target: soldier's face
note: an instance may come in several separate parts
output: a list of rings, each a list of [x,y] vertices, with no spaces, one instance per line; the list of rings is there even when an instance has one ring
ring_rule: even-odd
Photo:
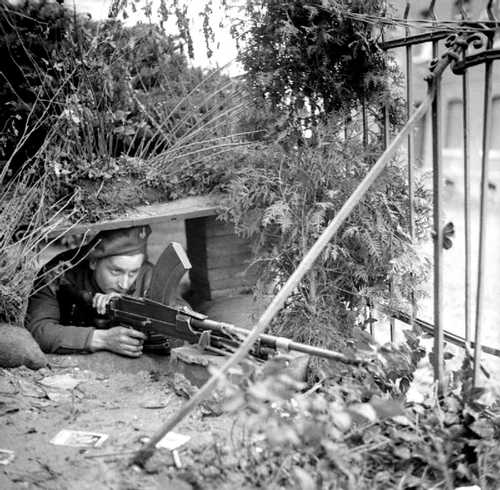
[[[114,256],[92,261],[90,263],[90,267],[94,272],[94,276],[99,287],[104,293],[108,294],[114,292],[121,294],[127,293],[136,279],[140,269],[144,261],[144,255],[141,253],[136,255],[126,256]]]

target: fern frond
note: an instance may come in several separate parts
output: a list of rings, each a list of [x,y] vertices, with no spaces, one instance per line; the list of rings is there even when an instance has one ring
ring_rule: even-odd
[[[322,206],[323,203],[317,203],[317,207],[312,209],[307,215],[307,221],[309,229],[312,229],[316,233],[320,233],[326,218],[326,206]]]
[[[364,236],[365,241],[365,245],[368,251],[369,255],[373,258],[380,259],[381,255],[381,249],[380,245],[377,240],[377,236],[370,233],[365,233]]]
[[[262,225],[265,227],[275,223],[279,225],[284,233],[288,231],[293,225],[293,221],[291,211],[289,205],[285,202],[280,200],[265,209],[264,214],[262,220]]]

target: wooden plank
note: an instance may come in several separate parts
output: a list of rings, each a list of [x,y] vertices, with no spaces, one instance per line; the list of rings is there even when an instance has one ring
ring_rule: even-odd
[[[240,253],[244,250],[251,254],[252,249],[250,241],[245,238],[241,238],[234,235],[228,235],[224,236],[207,238],[207,253],[209,258],[222,254],[231,254]]]
[[[250,280],[238,277],[232,277],[211,281],[211,294],[217,293],[218,291],[225,290],[238,290],[249,289],[255,285],[255,281]]]
[[[220,198],[217,194],[209,196],[202,196],[190,197],[165,203],[157,203],[138,207],[120,217],[110,220],[106,220],[95,223],[80,223],[73,225],[66,223],[48,232],[48,238],[52,237],[66,235],[77,235],[87,233],[95,233],[102,230],[116,229],[147,224],[152,224],[161,222],[187,220],[200,217],[213,216],[217,215],[217,204]]]
[[[231,253],[223,253],[209,257],[207,261],[207,266],[209,270],[226,267],[240,266],[240,268],[246,268],[252,262],[253,258],[252,254],[247,250],[236,250]]]
[[[208,270],[208,275],[211,286],[215,280],[215,282],[224,279],[232,278],[239,279],[243,283],[251,282],[255,282],[257,278],[257,268],[249,268],[248,270],[239,266],[235,267],[227,267]]]
[[[217,237],[222,236],[231,235],[235,235],[234,230],[234,226],[232,223],[228,223],[220,221],[214,216],[209,218],[208,217],[207,226],[207,230],[206,234],[207,238]]]
[[[212,300],[219,300],[242,295],[253,295],[253,286],[244,286],[238,285],[240,286],[225,288],[221,288],[217,289],[212,292]],[[245,327],[245,324],[236,324],[239,326]]]

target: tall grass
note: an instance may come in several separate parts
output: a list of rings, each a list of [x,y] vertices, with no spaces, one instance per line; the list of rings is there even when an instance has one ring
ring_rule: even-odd
[[[41,258],[47,246],[61,237],[57,235],[51,241],[47,238],[57,227],[61,226],[64,220],[62,213],[68,208],[69,202],[60,203],[56,206],[45,206],[44,204],[50,191],[47,179],[44,178],[33,180],[31,175],[22,172],[8,184],[2,187],[2,192],[0,196],[0,221],[2,225],[0,231],[0,320],[20,325],[23,321],[26,310],[28,298],[41,262]]]
[[[248,144],[247,133],[238,130],[238,122],[247,105],[244,92],[239,82],[223,75],[219,69],[206,74],[202,70],[188,67],[185,58],[178,53],[176,44],[155,26],[137,26],[132,31],[124,29],[118,22],[109,21],[101,25],[89,26],[76,22],[74,28],[81,32],[78,45],[69,45],[61,71],[62,78],[72,80],[66,86],[60,101],[62,111],[58,114],[59,134],[47,153],[48,172],[52,174],[59,194],[80,191],[78,216],[89,210],[87,218],[95,219],[102,215],[99,206],[112,208],[101,210],[107,216],[123,206],[141,204],[141,193],[123,192],[123,201],[110,184],[120,178],[122,187],[143,190],[155,188],[154,199],[165,200],[187,193],[202,193],[212,190],[199,185],[199,174],[221,172],[213,169],[219,164],[221,155],[237,147]],[[115,207],[105,195],[112,193]],[[171,192],[174,184],[183,190]],[[86,60],[85,65],[80,63],[81,58]]]
[[[118,209],[141,203],[141,194],[134,200],[122,188],[155,188],[157,200],[170,199],[172,182],[184,182],[186,192],[204,171],[210,173],[221,154],[246,143],[245,134],[238,130],[238,119],[247,107],[241,85],[216,71],[207,74],[198,69],[189,68],[176,43],[155,26],[140,26],[131,30],[112,20],[101,23],[92,23],[76,14],[57,10],[63,7],[40,0],[39,5],[56,13],[44,11],[43,15],[33,7],[36,1],[18,8],[0,0],[0,22],[3,32],[9,32],[16,49],[7,45],[9,57],[3,62],[16,68],[12,71],[2,68],[1,73],[14,101],[27,107],[21,120],[14,121],[16,138],[0,170],[0,319],[21,324],[43,251],[57,236],[49,241],[48,236],[78,220],[97,219]],[[33,24],[32,31],[49,32],[53,21],[64,22],[59,41],[49,45],[56,47],[35,52],[36,42],[21,22],[27,15]],[[16,83],[9,73],[22,73],[21,83],[33,97],[15,92]],[[33,142],[33,134],[44,134],[42,138]],[[201,183],[195,192],[207,191]],[[40,44],[50,42],[42,36]],[[17,161],[26,155],[21,165]]]

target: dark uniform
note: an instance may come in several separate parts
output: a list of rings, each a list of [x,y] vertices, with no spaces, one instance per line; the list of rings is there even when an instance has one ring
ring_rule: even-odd
[[[78,250],[69,250],[55,257],[43,268],[35,284],[34,292],[29,301],[25,325],[39,344],[44,352],[65,354],[79,352],[89,352],[89,344],[95,328],[110,328],[109,324],[105,317],[98,315],[91,305],[91,298],[97,293],[102,293],[89,266],[89,256],[100,258],[112,255],[128,254],[132,251],[145,249],[147,236],[150,232],[149,227],[142,227],[141,235],[130,233],[120,236],[114,231],[111,239],[101,239],[102,233],[87,246]],[[149,286],[153,265],[145,260],[134,283],[126,294],[137,296],[144,296]]]

